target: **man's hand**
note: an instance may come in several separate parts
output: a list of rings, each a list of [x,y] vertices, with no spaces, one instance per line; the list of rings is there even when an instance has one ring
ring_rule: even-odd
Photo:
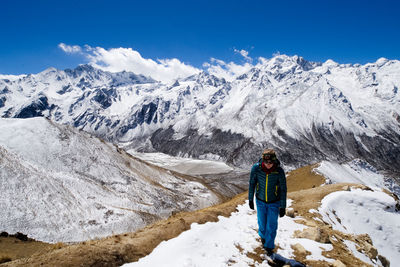
[[[281,217],[285,216],[286,211],[285,208],[280,208],[279,211],[279,216]]]
[[[249,205],[250,209],[254,210],[254,202],[251,200],[249,200]]]

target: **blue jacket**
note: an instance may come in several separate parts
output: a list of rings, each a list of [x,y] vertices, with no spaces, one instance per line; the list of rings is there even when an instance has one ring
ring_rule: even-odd
[[[250,176],[248,197],[250,201],[253,201],[254,193],[256,194],[256,198],[267,203],[271,203],[275,202],[280,201],[280,208],[286,208],[286,201],[287,193],[286,178],[285,174],[282,168],[278,166],[272,173],[268,174],[262,170],[261,165],[261,160],[254,164],[251,170]]]

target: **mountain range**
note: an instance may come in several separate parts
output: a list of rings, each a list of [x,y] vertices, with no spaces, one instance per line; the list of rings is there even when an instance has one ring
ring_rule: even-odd
[[[263,60],[248,71],[229,80],[204,72],[177,80],[170,84],[165,84],[148,77],[128,72],[111,73],[84,64],[74,69],[60,70],[51,68],[37,74],[14,76],[4,76],[0,81],[0,115],[5,118],[26,118],[42,116],[61,124],[68,124],[102,138],[123,148],[146,152],[163,152],[171,155],[224,161],[233,166],[245,168],[257,160],[264,147],[273,147],[278,151],[282,163],[289,167],[296,167],[325,160],[332,160],[341,163],[360,158],[394,178],[400,174],[400,116],[400,97],[398,91],[400,84],[400,61],[381,58],[376,62],[363,65],[355,64],[339,64],[329,60],[323,63],[310,62],[298,56],[279,55],[267,60]]]
[[[313,225],[321,223],[318,227],[344,227],[341,231],[356,234],[368,233],[382,254],[395,263],[398,256],[398,239],[390,234],[395,230],[398,213],[398,199],[394,193],[400,194],[400,97],[398,91],[400,84],[400,61],[383,59],[371,64],[339,64],[329,60],[323,63],[311,62],[297,56],[280,55],[263,61],[229,80],[204,71],[166,84],[149,77],[129,72],[108,72],[89,65],[81,65],[74,69],[60,70],[51,68],[37,74],[21,75],[0,75],[0,231],[11,233],[21,232],[37,240],[48,242],[76,242],[122,234],[98,242],[112,242],[114,247],[125,237],[131,254],[143,256],[131,244],[135,238],[127,233],[141,229],[153,229],[150,251],[161,241],[161,234],[166,228],[143,228],[153,222],[168,218],[166,224],[175,219],[182,229],[176,232],[175,226],[170,226],[174,234],[192,227],[181,217],[191,213],[175,214],[181,211],[193,211],[223,202],[247,189],[250,166],[260,158],[262,150],[267,147],[274,148],[288,176],[297,204],[303,203],[304,194],[320,197],[302,212],[311,218],[319,212]],[[345,244],[356,257],[375,266],[386,263],[384,256],[356,254],[359,249],[349,241],[331,240],[332,244],[341,247]],[[321,201],[321,192],[330,188],[342,191],[319,211],[315,210]],[[208,220],[215,220],[220,210],[210,218],[207,209],[195,214],[205,213]],[[366,215],[372,209],[381,215],[374,219]],[[245,214],[250,215],[246,206],[237,206]],[[360,225],[368,226],[364,232],[356,232]],[[360,212],[358,217],[348,210],[351,205],[353,211]],[[293,257],[288,246],[283,252]],[[353,183],[327,186],[331,183]],[[295,240],[289,236],[283,242]],[[304,165],[309,166],[288,172]],[[247,222],[241,227],[248,228]]]

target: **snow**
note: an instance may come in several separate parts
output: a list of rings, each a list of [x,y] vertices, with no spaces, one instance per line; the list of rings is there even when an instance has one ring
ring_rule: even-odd
[[[334,229],[347,233],[362,234],[367,234],[370,236],[374,246],[378,249],[378,253],[386,257],[390,262],[395,263],[400,261],[400,212],[395,210],[396,201],[389,195],[379,190],[371,191],[364,191],[356,188],[356,190],[335,192],[330,194],[323,199],[319,211],[323,217],[324,221],[330,223]],[[353,247],[349,242],[348,246]]]
[[[120,151],[113,145],[68,126],[58,125],[43,118],[32,118],[30,119],[0,119],[0,231],[11,233],[21,232],[37,240],[48,242],[74,242],[103,237],[113,234],[135,231],[156,219],[166,218],[173,212],[184,210],[195,210],[216,204],[220,199],[201,182],[187,180],[162,169],[154,167],[133,159]]]
[[[324,251],[329,251],[333,249],[333,246],[330,244],[322,244],[312,240],[303,238],[304,239],[298,239],[298,243],[299,243],[310,252],[312,253],[305,258],[309,260],[321,261],[334,262],[334,260],[332,259],[327,258],[321,254]]]
[[[329,182],[334,183],[352,183],[363,184],[367,186],[372,187],[386,188],[386,184],[384,179],[384,175],[380,174],[377,170],[367,163],[361,160],[354,160],[347,163],[341,164],[335,162],[327,161],[322,161],[318,167],[314,170],[322,175],[327,178]]]
[[[230,172],[234,169],[223,162],[207,160],[200,160],[188,158],[179,157],[175,157],[162,153],[139,153],[132,150],[128,150],[127,152],[136,157],[161,167],[178,172],[185,174],[193,175],[217,174]]]
[[[6,87],[11,91],[5,95],[7,99],[0,113],[11,112],[8,116],[13,116],[24,106],[28,105],[39,95],[48,96],[49,105],[55,104],[56,109],[49,114],[52,119],[61,123],[73,124],[83,116],[83,122],[78,127],[121,142],[129,142],[136,137],[149,136],[158,129],[172,127],[181,136],[190,128],[199,130],[200,134],[208,133],[215,128],[242,134],[259,142],[264,142],[272,137],[280,138],[275,129],[283,130],[290,136],[296,138],[307,136],[313,126],[318,126],[333,133],[345,130],[358,135],[374,136],[388,128],[397,129],[397,123],[393,112],[399,109],[399,96],[396,88],[400,87],[400,62],[395,60],[388,61],[380,58],[376,63],[361,65],[340,65],[329,60],[322,64],[307,61],[297,56],[278,55],[270,59],[260,58],[256,65],[247,63],[236,75],[235,79],[227,81],[221,78],[204,72],[178,80],[177,86],[171,87],[171,83],[158,83],[144,78],[131,80],[128,72],[110,73],[88,66],[81,66],[74,70],[63,71],[52,68],[35,75],[19,76],[18,80],[4,81],[5,76],[0,76],[0,88]],[[108,108],[102,108],[93,97],[104,88],[112,88],[114,94],[107,96],[111,104]],[[144,124],[138,116],[149,114],[142,110],[143,104],[154,103],[157,107],[157,113]],[[127,125],[133,126],[122,134],[118,134],[118,129]],[[70,88],[68,92],[60,94],[64,87]],[[116,123],[117,130],[111,128],[110,123]],[[272,120],[264,120],[267,115]]]
[[[124,267],[145,266],[233,266],[269,266],[265,260],[261,263],[255,262],[246,255],[261,246],[257,232],[257,221],[256,212],[249,209],[247,203],[237,206],[237,212],[232,213],[230,217],[219,217],[219,222],[209,222],[201,225],[194,223],[189,230],[182,233],[176,238],[162,242],[147,256],[142,258],[137,262],[125,264]],[[395,200],[388,195],[380,191],[363,191],[359,189],[350,191],[341,191],[330,194],[323,199],[322,204],[318,211],[323,215],[323,221],[332,224],[334,230],[338,230],[350,234],[369,234],[378,252],[392,262],[397,262],[400,258],[400,214],[394,210]],[[309,239],[292,237],[295,230],[304,230],[307,227],[294,221],[302,217],[291,218],[286,216],[279,219],[278,234],[275,242],[279,248],[277,253],[287,258],[293,257],[292,245],[300,244],[312,254],[306,257],[307,260],[325,261],[331,263],[335,261],[322,255],[322,251],[329,251],[333,249],[332,244],[323,244]],[[357,251],[355,242],[344,240],[344,242],[353,255],[363,261],[377,267],[380,261],[373,261],[366,255]],[[287,204],[290,206],[290,199]],[[312,210],[314,214],[317,210]]]
[[[352,253],[354,256],[362,260],[363,261],[372,265],[376,265],[371,260],[371,259],[364,254],[359,252],[356,248],[356,244],[354,242],[347,240],[342,241],[345,243],[348,248]]]
[[[122,265],[126,267],[142,266],[186,266],[190,267],[199,266],[269,266],[265,259],[261,264],[256,262],[247,256],[247,253],[253,252],[256,248],[261,246],[257,230],[258,229],[256,212],[249,209],[247,201],[246,203],[237,207],[237,212],[232,213],[230,217],[224,217],[220,216],[218,222],[210,222],[200,225],[195,223],[191,225],[191,229],[182,233],[176,238],[162,242],[154,249],[152,253],[136,262]],[[276,243],[282,249],[278,249],[278,253],[283,256],[288,258],[293,257],[293,251],[291,246],[299,242],[312,253],[307,259],[317,260],[334,261],[325,257],[320,253],[324,250],[331,250],[333,246],[301,238],[292,238],[294,231],[306,228],[304,225],[296,223],[294,219],[286,216],[279,219],[278,231]]]
[[[25,77],[27,75],[22,74],[24,75],[10,75],[0,74],[0,80],[4,79],[13,81],[16,80],[20,79]]]

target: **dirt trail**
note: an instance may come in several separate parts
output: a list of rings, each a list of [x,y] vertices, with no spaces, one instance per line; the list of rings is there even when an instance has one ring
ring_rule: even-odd
[[[228,216],[235,211],[238,205],[244,203],[247,198],[247,191],[222,204],[192,212],[184,212],[176,214],[165,220],[159,221],[136,232],[112,236],[104,239],[84,242],[72,245],[66,245],[58,244],[44,252],[34,254],[27,258],[17,260],[4,264],[4,266],[117,266],[125,263],[137,261],[138,259],[147,255],[161,242],[176,237],[182,232],[189,229],[192,223],[204,223],[218,220],[218,216]],[[332,192],[342,190],[347,185],[343,184],[327,185],[320,187],[325,181],[323,177],[312,172],[313,166],[308,166],[294,171],[288,174],[288,198],[293,199],[292,207],[297,215],[301,215],[305,220],[300,223],[315,225],[326,228],[321,221],[317,223],[309,212],[311,208],[317,209],[323,197]],[[345,263],[360,262],[350,254],[339,243],[333,247],[338,251],[325,255],[340,259]],[[295,258],[314,266],[326,266],[326,263],[310,262],[305,261],[305,255],[297,253]],[[345,238],[331,230],[327,234],[336,236],[340,238]],[[262,261],[258,254],[248,255],[258,261]]]

